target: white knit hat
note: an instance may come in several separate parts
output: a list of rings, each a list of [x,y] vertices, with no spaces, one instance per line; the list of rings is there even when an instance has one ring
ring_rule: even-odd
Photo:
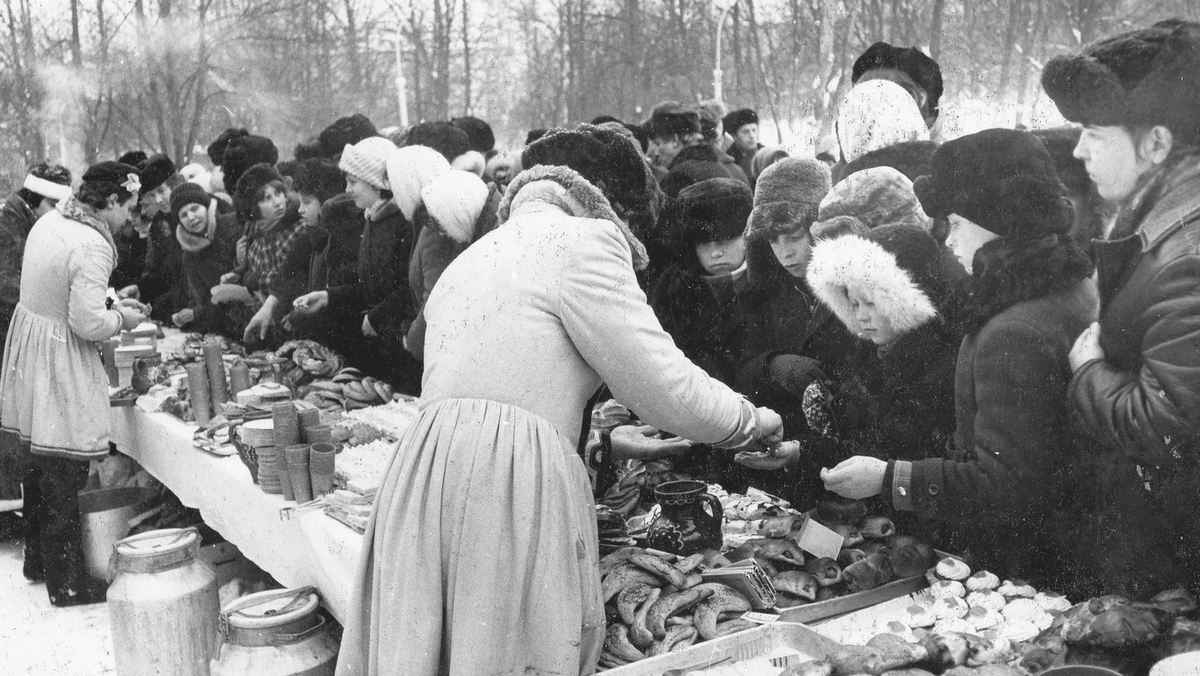
[[[390,156],[397,152],[397,148],[390,140],[380,137],[368,137],[353,145],[347,144],[344,149],[339,162],[339,169],[381,190],[391,189],[387,174],[387,163]]]
[[[461,170],[452,170],[435,179],[420,192],[428,212],[447,235],[460,244],[469,244],[474,236],[475,225],[486,204],[489,192],[487,185],[474,173]]]
[[[401,210],[405,218],[411,222],[417,209],[422,202],[421,191],[436,178],[451,171],[450,164],[441,153],[427,146],[413,145],[399,148],[388,159],[386,164],[387,176],[393,195],[393,199]]]
[[[928,128],[915,101],[910,94],[897,84],[884,80],[871,80],[854,86],[844,100],[839,111],[837,123],[837,134],[844,159],[848,162],[853,162],[869,152],[905,142],[929,139]]]

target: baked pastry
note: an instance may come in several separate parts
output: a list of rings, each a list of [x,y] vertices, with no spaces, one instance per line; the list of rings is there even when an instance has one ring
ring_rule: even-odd
[[[994,591],[978,591],[969,593],[965,599],[969,606],[975,607],[976,606],[983,607],[994,612],[998,612],[1005,607],[1007,601],[1003,596]]]
[[[998,612],[989,609],[983,606],[975,606],[970,608],[967,615],[964,619],[971,622],[975,629],[980,631],[995,627],[1002,622],[1002,616]]]
[[[964,584],[967,590],[972,591],[988,591],[996,589],[1000,584],[999,578],[994,574],[989,571],[979,571],[968,577]]]
[[[1006,620],[1010,622],[1017,621],[1032,621],[1038,616],[1044,614],[1041,606],[1031,599],[1021,598],[1010,600],[1007,604],[1001,611]]]
[[[935,601],[932,606],[932,610],[934,614],[939,620],[951,618],[961,619],[966,616],[969,611],[969,606],[962,598],[950,596],[941,598]]]
[[[997,589],[996,591],[1007,598],[1031,598],[1036,595],[1036,590],[1030,585],[1022,581],[1005,580]]]
[[[906,608],[901,620],[912,629],[931,627],[936,623],[937,619],[930,606],[923,604],[912,604]]]
[[[1046,611],[1064,612],[1070,608],[1072,604],[1064,597],[1054,592],[1039,592],[1032,598],[1036,603]]]
[[[1002,632],[1002,636],[1012,642],[1019,642],[1031,640],[1037,636],[1040,632],[1032,622],[1026,621],[1017,621],[1013,622],[1007,622],[1003,625]]]
[[[939,580],[931,586],[930,593],[936,599],[951,597],[963,598],[966,594],[966,590],[964,586],[961,582],[954,580]]]
[[[965,579],[971,575],[971,570],[963,561],[949,557],[940,560],[935,569],[936,574],[943,579],[948,580],[956,580],[960,581]]]
[[[899,620],[881,620],[877,623],[876,630],[880,633],[892,634],[900,637],[909,642],[914,642],[915,639],[911,628],[903,622]]]
[[[931,630],[935,634],[960,633],[972,634],[976,631],[973,625],[967,620],[960,618],[946,618],[938,621]]]

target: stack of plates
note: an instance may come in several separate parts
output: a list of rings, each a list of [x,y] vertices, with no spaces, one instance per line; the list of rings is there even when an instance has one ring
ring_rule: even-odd
[[[242,425],[241,434],[241,438],[242,442],[250,446],[261,449],[267,447],[271,447],[275,446],[274,422],[270,418],[247,421]]]

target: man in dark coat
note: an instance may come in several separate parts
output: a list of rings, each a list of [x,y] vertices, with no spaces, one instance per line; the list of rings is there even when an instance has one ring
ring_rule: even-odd
[[[725,132],[733,137],[734,142],[730,147],[728,152],[750,180],[752,189],[756,180],[752,170],[753,160],[757,152],[764,147],[759,141],[759,117],[755,110],[748,108],[743,108],[730,113],[723,118],[723,127]]]
[[[749,184],[748,180],[731,158],[727,165],[712,144],[705,142],[700,114],[675,102],[667,102],[657,105],[644,126],[651,140],[648,155],[664,193],[672,199],[686,186],[710,178],[733,178]]]

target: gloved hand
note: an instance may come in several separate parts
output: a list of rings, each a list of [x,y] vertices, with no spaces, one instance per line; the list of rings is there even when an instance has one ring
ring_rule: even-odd
[[[812,358],[789,354],[784,354],[774,357],[769,363],[769,378],[772,385],[790,394],[798,399],[802,399],[806,388],[816,380],[827,380],[826,376],[821,369],[818,361]]]

